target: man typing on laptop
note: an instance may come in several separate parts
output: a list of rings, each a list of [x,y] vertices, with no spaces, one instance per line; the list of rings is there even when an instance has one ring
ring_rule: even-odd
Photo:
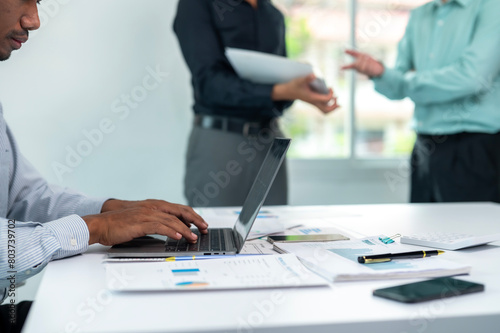
[[[232,228],[212,228],[204,231],[205,235],[200,234],[200,241],[196,243],[189,243],[188,239],[168,238],[166,242],[162,237],[143,237],[114,246],[108,252],[109,257],[157,257],[215,255],[230,255],[240,253],[261,207],[267,196],[290,145],[290,139],[282,138],[274,138],[272,143],[263,161],[243,204],[241,212]]]
[[[186,238],[191,243],[197,242],[197,236],[189,229],[193,223],[202,233],[206,233],[207,225],[204,220],[189,207],[170,203],[161,200],[125,201],[110,199],[92,199],[78,193],[48,185],[27,160],[20,154],[18,146],[3,117],[3,111],[0,104],[0,301],[8,296],[7,289],[15,291],[16,284],[40,272],[49,261],[85,252],[90,244],[97,243],[111,245],[149,234],[162,234],[174,239]],[[40,25],[37,8],[37,0],[0,0],[0,60],[8,60],[13,50],[19,49],[28,39],[29,32],[38,29]],[[14,298],[8,305],[0,306],[0,332],[19,332],[29,308],[29,303],[24,303],[22,307],[16,307]]]

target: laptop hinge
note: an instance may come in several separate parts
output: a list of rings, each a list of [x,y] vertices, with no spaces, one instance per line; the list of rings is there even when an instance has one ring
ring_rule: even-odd
[[[233,246],[235,246],[236,250],[236,253],[239,253],[242,246],[239,234],[236,232],[234,228],[232,229],[232,233],[235,245],[234,243]]]

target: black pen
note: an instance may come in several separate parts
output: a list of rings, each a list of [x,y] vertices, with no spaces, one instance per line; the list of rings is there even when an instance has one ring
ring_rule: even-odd
[[[433,250],[429,251],[418,251],[399,253],[389,253],[376,255],[358,256],[358,263],[368,264],[375,263],[388,262],[394,259],[408,259],[423,258],[431,256],[439,255],[445,253],[445,251],[437,250]]]

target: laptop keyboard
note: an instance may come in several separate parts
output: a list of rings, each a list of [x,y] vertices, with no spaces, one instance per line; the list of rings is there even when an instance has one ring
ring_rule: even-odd
[[[178,240],[167,238],[165,245],[165,252],[182,252],[201,251],[199,252],[208,251],[225,251],[225,239],[224,230],[218,229],[208,229],[208,234],[200,234],[198,230],[191,230],[198,236],[198,240],[196,244],[192,244],[188,242],[185,238]]]

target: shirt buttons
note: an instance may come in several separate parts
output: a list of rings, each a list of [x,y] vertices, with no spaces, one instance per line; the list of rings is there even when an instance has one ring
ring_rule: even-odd
[[[26,269],[25,274],[30,275],[31,274],[31,270],[27,270]]]
[[[76,247],[77,245],[77,240],[73,238],[70,240],[70,242],[71,246]]]
[[[429,56],[430,59],[433,59],[434,57],[434,53],[430,53]]]
[[[443,20],[439,20],[437,23],[437,25],[441,27],[442,26],[444,25],[444,21]]]

